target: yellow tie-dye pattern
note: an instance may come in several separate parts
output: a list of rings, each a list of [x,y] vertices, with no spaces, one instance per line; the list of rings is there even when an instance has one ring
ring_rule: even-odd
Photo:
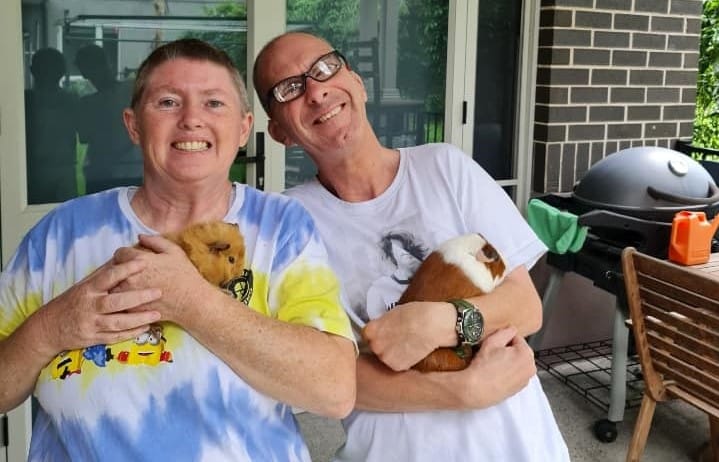
[[[352,332],[349,320],[341,303],[339,280],[327,266],[314,266],[303,262],[294,265],[285,272],[276,292],[276,299],[279,310],[277,314],[278,319],[291,323],[307,325],[322,331],[341,336],[354,341],[354,336]]]
[[[7,338],[13,332],[32,314],[42,305],[42,298],[40,293],[30,293],[25,299],[20,301],[17,306],[11,309],[4,309],[0,310],[0,340]]]

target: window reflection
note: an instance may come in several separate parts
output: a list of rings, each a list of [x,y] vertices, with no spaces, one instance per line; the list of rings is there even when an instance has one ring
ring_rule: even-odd
[[[32,88],[25,90],[26,139],[28,184],[33,185],[28,192],[29,202],[33,204],[62,201],[77,196],[77,186],[76,170],[77,162],[77,139],[79,100],[75,94],[62,88],[60,82],[66,72],[66,64],[64,55],[55,48],[44,48],[37,51],[32,57],[30,68],[32,79]]]
[[[445,140],[443,125],[449,0],[412,0],[394,1],[372,0],[337,2],[340,7],[327,11],[327,2],[320,0],[287,0],[287,30],[306,30],[326,39],[346,56],[350,66],[363,80],[368,95],[367,114],[374,131],[382,144],[393,148]],[[316,167],[301,148],[289,147],[286,154],[285,185],[289,187],[305,182],[316,174]]]
[[[93,0],[46,0],[41,3],[22,0],[23,45],[25,61],[28,204],[36,204],[60,202],[76,196],[117,186],[139,184],[142,180],[142,161],[140,151],[131,143],[122,121],[122,110],[129,105],[134,76],[140,62],[158,45],[184,37],[196,37],[210,42],[228,52],[245,77],[246,63],[246,6],[244,2],[213,1],[189,2],[182,0],[128,0],[124,2]],[[232,180],[245,181],[245,166],[238,163],[231,171]]]
[[[79,99],[79,116],[78,133],[80,142],[87,145],[83,168],[86,193],[93,193],[118,186],[141,183],[142,175],[142,159],[139,149],[129,138],[123,122],[122,112],[129,104],[132,92],[132,81],[128,80],[122,81],[118,80],[115,73],[111,68],[103,48],[93,43],[81,47],[75,56],[75,64],[84,78],[91,83],[95,91]]]

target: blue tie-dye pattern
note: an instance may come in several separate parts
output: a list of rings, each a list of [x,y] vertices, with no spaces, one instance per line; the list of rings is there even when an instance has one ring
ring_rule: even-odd
[[[287,196],[276,194],[271,195],[261,194],[252,188],[247,188],[241,214],[249,219],[250,223],[266,234],[260,234],[260,239],[271,240],[275,232],[278,237],[278,244],[272,266],[275,270],[283,268],[300,254],[310,239],[318,241],[320,236],[310,215],[299,202]],[[278,221],[280,225],[279,232],[277,226]]]
[[[79,441],[78,445],[68,444],[67,451],[71,460],[98,460],[110,462],[123,462],[129,460],[151,460],[158,456],[162,460],[175,460],[192,461],[201,459],[205,447],[223,448],[234,434],[234,440],[244,443],[250,461],[275,461],[308,460],[308,452],[299,432],[294,416],[288,407],[278,403],[268,419],[261,417],[267,409],[259,409],[252,403],[258,401],[266,405],[266,401],[247,387],[231,386],[226,399],[216,391],[223,389],[217,369],[213,369],[208,372],[207,394],[199,398],[192,384],[186,384],[169,393],[162,404],[153,399],[139,420],[138,429],[133,432],[126,420],[104,416],[100,418],[93,429],[88,429],[85,421],[79,418],[63,418],[60,424],[67,441]],[[65,460],[57,432],[34,434],[30,460]],[[232,454],[232,461],[240,461],[239,454]],[[131,434],[139,435],[132,439]],[[87,441],[91,446],[83,445]]]
[[[28,462],[39,461],[49,461],[62,462],[71,460],[59,436],[57,429],[49,416],[42,407],[38,407],[36,413],[33,418],[33,438],[28,457]]]
[[[32,271],[38,271],[42,269],[44,262],[45,248],[49,243],[47,239],[51,237],[57,249],[59,261],[64,261],[75,242],[79,239],[96,234],[99,228],[106,227],[117,230],[129,228],[129,223],[122,214],[107,214],[108,210],[119,207],[117,196],[121,189],[113,189],[103,192],[77,198],[62,204],[42,218],[30,231],[23,240],[21,248],[25,247],[30,239],[35,249],[36,253],[39,257],[29,262],[29,266]],[[98,220],[97,217],[112,218],[111,220]],[[63,216],[60,221],[59,216]]]

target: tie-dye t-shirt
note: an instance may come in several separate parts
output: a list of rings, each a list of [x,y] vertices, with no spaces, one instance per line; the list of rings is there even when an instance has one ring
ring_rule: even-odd
[[[290,407],[254,390],[224,363],[175,324],[160,322],[138,338],[111,345],[97,345],[81,350],[63,352],[42,370],[33,393],[40,405],[34,421],[29,460],[36,461],[91,460],[106,461],[151,460],[216,461],[307,461],[311,460]],[[235,183],[235,198],[224,221],[238,224],[246,243],[245,272],[238,295],[246,299],[251,309],[280,320],[300,324],[352,339],[351,329],[340,300],[338,281],[328,266],[326,253],[312,219],[298,203],[282,195],[266,193]],[[130,207],[131,188],[119,188],[65,202],[48,214],[27,234],[0,279],[0,339],[8,336],[33,312],[108,260],[117,248],[135,244],[139,233],[155,234],[141,223]]]

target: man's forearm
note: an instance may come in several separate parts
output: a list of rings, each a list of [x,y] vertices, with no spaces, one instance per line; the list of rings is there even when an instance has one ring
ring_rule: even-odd
[[[511,325],[517,328],[518,332],[521,336],[527,336],[533,334],[541,328],[542,314],[541,300],[525,267],[521,266],[512,271],[503,282],[490,293],[477,297],[467,299],[476,305],[483,315],[485,323],[484,327],[486,335]]]
[[[466,369],[454,372],[439,372],[421,373],[414,370],[394,372],[372,355],[360,355],[357,368],[358,386],[357,409],[373,411],[396,412],[481,409],[496,404],[522,389],[536,373],[533,351],[513,327],[498,330],[485,338],[478,353]]]
[[[357,369],[357,375],[358,379],[356,408],[360,410],[382,412],[403,412],[464,409],[466,405],[455,387],[461,386],[454,373],[421,373],[411,369],[407,371],[397,372],[391,370],[372,355],[363,355],[358,358]]]

